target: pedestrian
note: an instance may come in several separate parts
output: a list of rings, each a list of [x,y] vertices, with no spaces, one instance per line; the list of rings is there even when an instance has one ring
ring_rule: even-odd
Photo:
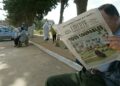
[[[19,36],[19,44],[18,44],[20,47],[22,43],[26,43],[24,44],[28,46],[28,42],[29,40],[28,35],[28,31],[25,31],[27,30],[23,27],[21,27],[21,30]]]
[[[89,71],[84,68],[80,71],[75,73],[64,74],[55,76],[53,76],[47,79],[46,84],[46,86],[120,86],[120,61],[113,61],[115,62],[108,63],[104,65],[102,65],[100,69],[101,69],[103,70],[99,71],[99,67],[97,70],[93,69],[89,70]],[[98,8],[100,11],[106,22],[110,28],[114,35],[115,36],[109,37],[108,38],[109,43],[110,41],[109,47],[117,50],[120,51],[120,36],[117,35],[120,35],[120,30],[119,26],[120,26],[119,14],[116,8],[111,4],[105,4],[103,5]]]
[[[44,25],[43,26],[44,39],[46,41],[50,40],[49,39],[49,24],[47,18],[46,21]]]
[[[52,25],[50,30],[52,35],[53,44],[56,40],[56,32],[53,27]]]
[[[17,47],[18,46],[19,36],[20,33],[19,28],[15,28],[14,33],[14,47]]]

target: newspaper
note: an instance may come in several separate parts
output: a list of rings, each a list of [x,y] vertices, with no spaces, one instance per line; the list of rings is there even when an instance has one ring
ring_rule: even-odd
[[[93,9],[91,10],[86,12],[64,23],[57,26],[57,31],[59,35],[60,33],[60,38],[61,38],[68,48],[75,56],[87,69],[96,67],[101,65],[107,62],[113,61],[118,56],[118,52],[109,48],[108,45],[108,43],[106,39],[107,36],[112,36],[112,33],[109,27],[106,23],[99,10],[97,9]]]

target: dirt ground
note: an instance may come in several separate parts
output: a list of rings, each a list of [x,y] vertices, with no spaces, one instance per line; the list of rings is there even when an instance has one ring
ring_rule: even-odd
[[[0,42],[0,86],[45,86],[45,81],[46,81],[48,77],[55,75],[66,73],[76,72],[75,70],[65,64],[61,62],[49,55],[45,53],[35,46],[31,44],[27,47],[22,47],[18,48],[14,47],[13,42],[11,41],[7,41],[5,42]]]

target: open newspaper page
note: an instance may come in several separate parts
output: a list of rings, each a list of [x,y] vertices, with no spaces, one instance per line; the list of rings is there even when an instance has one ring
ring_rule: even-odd
[[[75,56],[87,69],[96,67],[101,65],[102,64],[115,60],[115,59],[118,55],[116,51],[109,48],[107,47],[108,43],[106,39],[107,36],[111,36],[112,34],[111,30],[110,29],[104,20],[99,10],[97,9],[93,9],[78,16],[56,27],[58,28],[57,31],[61,36],[61,40],[63,40],[63,41],[69,49]]]

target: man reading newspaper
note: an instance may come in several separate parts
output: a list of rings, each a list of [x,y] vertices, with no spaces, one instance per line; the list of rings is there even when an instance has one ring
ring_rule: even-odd
[[[120,86],[120,61],[116,61],[118,60],[111,62],[112,63],[108,63],[106,64],[101,66],[105,66],[103,67],[106,68],[106,71],[99,71],[99,68],[98,70],[92,69],[88,71],[89,70],[81,69],[83,70],[76,73],[72,73],[59,75],[48,78],[47,83],[46,81],[46,86],[97,86],[95,85],[100,86]],[[102,15],[104,19],[110,28],[114,35],[115,36],[108,37],[109,44],[108,46],[113,49],[120,51],[120,21],[119,14],[116,8],[111,4],[106,4],[104,5],[103,5],[98,8]]]

